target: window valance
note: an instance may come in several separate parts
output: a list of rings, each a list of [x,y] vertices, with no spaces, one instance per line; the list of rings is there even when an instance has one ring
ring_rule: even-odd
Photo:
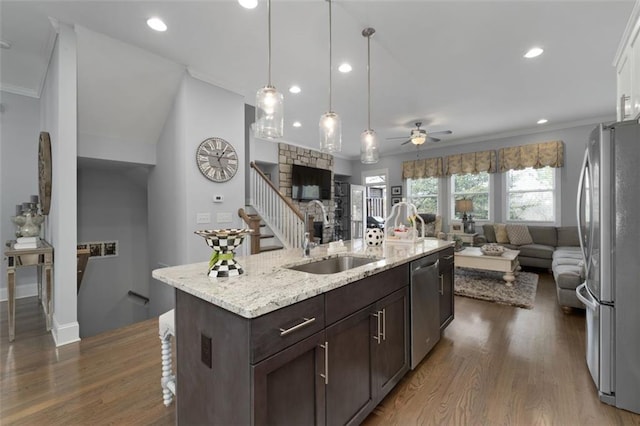
[[[509,170],[521,170],[528,167],[537,168],[542,168],[548,166],[556,168],[563,167],[564,159],[564,146],[562,141],[550,141],[541,143],[504,148],[499,150],[500,164],[500,171],[503,172]]]
[[[403,179],[413,179],[435,177],[439,177],[443,175],[443,162],[442,157],[437,157],[435,158],[420,159],[416,160],[403,162]]]
[[[449,176],[455,174],[475,174],[483,172],[496,173],[497,171],[496,153],[493,149],[488,151],[484,151],[452,155],[445,157],[446,166],[447,170],[446,174]]]

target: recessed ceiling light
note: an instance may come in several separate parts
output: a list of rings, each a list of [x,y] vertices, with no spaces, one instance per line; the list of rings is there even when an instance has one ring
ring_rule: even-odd
[[[535,48],[531,48],[524,56],[526,58],[534,58],[541,55],[542,54],[544,50],[543,49],[538,47],[533,47]]]
[[[238,0],[238,3],[243,7],[247,9],[253,9],[257,7],[258,1],[259,0]]]
[[[548,120],[543,118],[543,119],[538,120],[537,123],[538,124],[544,124],[548,122]]]
[[[339,71],[343,73],[348,73],[352,71],[352,69],[351,65],[347,63],[342,63],[338,68]]]
[[[291,93],[296,94],[301,92],[301,88],[299,86],[295,85],[291,86],[289,89],[290,94]]]
[[[0,48],[5,49],[10,49],[11,47],[11,43],[3,40],[0,40]]]
[[[298,128],[302,126],[302,124],[298,121],[297,121],[293,123],[293,127],[294,127]]]
[[[156,17],[152,17],[147,20],[147,25],[151,28],[156,31],[163,32],[167,30],[167,26],[161,19]]]

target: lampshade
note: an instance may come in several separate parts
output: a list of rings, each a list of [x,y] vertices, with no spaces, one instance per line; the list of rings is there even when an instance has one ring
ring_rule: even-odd
[[[336,113],[332,111],[332,12],[332,1],[328,0],[329,6],[329,110],[320,117],[319,124],[320,150],[323,152],[327,152],[332,153],[341,151],[341,122],[340,117]]]
[[[255,136],[265,138],[279,138],[283,136],[284,121],[283,112],[283,95],[276,90],[273,86],[268,85],[258,90],[256,97]]]
[[[411,142],[415,145],[422,145],[426,140],[426,135],[422,133],[418,134],[415,134],[417,135],[411,137]]]
[[[378,139],[374,130],[368,129],[363,132],[360,137],[361,141],[361,163],[366,164],[376,164],[379,160],[378,143]]]
[[[456,200],[455,203],[455,211],[457,212],[461,212],[465,213],[468,212],[473,211],[473,201],[470,199],[463,199],[461,200]]]
[[[370,56],[371,58],[370,49],[370,38],[375,33],[375,29],[371,28],[366,28],[362,31],[362,35],[367,38],[367,42],[368,62],[367,66],[368,80],[368,128],[361,135],[361,162],[364,164],[373,164],[379,162],[379,142],[376,133],[371,128],[371,97]]]
[[[255,107],[255,136],[261,138],[266,138],[270,139],[283,137],[284,130],[283,96],[271,83],[271,0],[267,0],[268,16],[268,84],[257,91]]]

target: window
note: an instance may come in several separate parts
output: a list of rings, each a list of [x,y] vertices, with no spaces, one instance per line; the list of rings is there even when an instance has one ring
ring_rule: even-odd
[[[455,212],[455,200],[466,198],[473,201],[473,211],[471,213],[474,219],[485,220],[490,220],[490,174],[486,172],[475,174],[451,175],[451,218],[454,220],[461,220],[464,212]]]
[[[407,179],[407,201],[415,205],[417,209],[418,213],[438,213],[438,177],[431,177],[429,178]]]
[[[506,217],[508,221],[549,222],[555,222],[555,202],[554,195],[556,187],[555,176],[555,169],[550,167],[545,167],[537,169],[529,168],[521,170],[509,170],[506,174]]]

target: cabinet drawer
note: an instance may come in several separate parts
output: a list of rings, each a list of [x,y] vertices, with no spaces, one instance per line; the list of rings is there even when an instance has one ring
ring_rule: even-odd
[[[405,264],[383,272],[376,274],[326,293],[326,320],[327,326],[380,299],[409,284],[409,265]]]
[[[454,263],[454,250],[452,246],[439,252],[439,273],[442,274],[451,268]]]
[[[256,363],[277,352],[325,328],[324,295],[319,295],[264,315],[251,321],[251,362]]]

